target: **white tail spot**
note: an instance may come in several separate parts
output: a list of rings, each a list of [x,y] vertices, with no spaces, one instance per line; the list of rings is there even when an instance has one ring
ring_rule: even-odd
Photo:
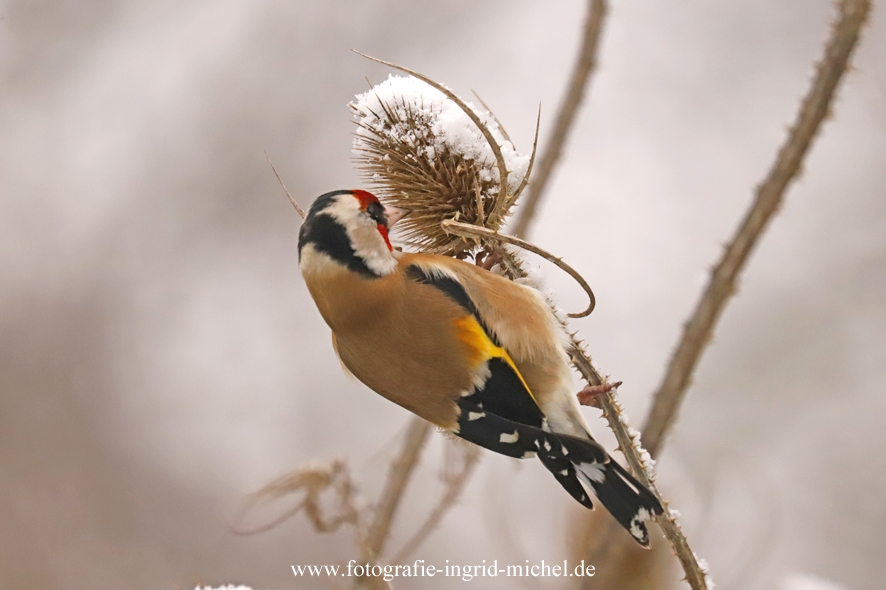
[[[519,437],[519,433],[515,430],[512,434],[508,434],[504,433],[500,434],[499,443],[505,443],[509,444],[518,442]]]

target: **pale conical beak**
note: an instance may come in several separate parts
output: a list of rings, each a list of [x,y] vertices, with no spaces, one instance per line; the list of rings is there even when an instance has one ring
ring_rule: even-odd
[[[393,227],[398,221],[410,213],[411,213],[411,210],[396,207],[389,205],[383,205],[389,228]]]

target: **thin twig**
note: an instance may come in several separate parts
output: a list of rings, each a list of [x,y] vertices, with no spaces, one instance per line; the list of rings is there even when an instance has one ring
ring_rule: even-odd
[[[306,218],[306,213],[297,203],[286,187],[281,178],[279,174],[266,151],[265,152],[266,157],[271,167],[281,186],[288,197],[291,203],[303,220]]]
[[[539,106],[532,150],[526,172],[520,184],[513,194],[510,198],[510,201],[507,205],[508,209],[520,197],[529,183],[530,177],[535,163],[540,125],[541,105]]]
[[[493,119],[497,125],[504,139],[514,145],[509,135],[506,131],[502,123],[495,114],[480,96],[477,92],[472,89],[471,92],[482,106]]]
[[[452,220],[445,220],[440,223],[444,232],[464,237],[481,238],[508,243],[514,245],[538,255],[552,263],[568,274],[579,284],[589,297],[589,305],[583,312],[566,314],[571,318],[579,318],[588,316],[593,310],[596,302],[593,291],[581,275],[561,259],[530,243],[512,236],[501,234],[493,230]]]
[[[726,305],[735,292],[737,280],[751,252],[781,204],[788,185],[800,173],[803,161],[823,121],[830,113],[830,106],[837,86],[848,65],[850,57],[859,40],[860,32],[870,10],[869,0],[840,0],[839,5],[839,19],[835,25],[811,87],[801,105],[796,121],[766,178],[757,190],[754,202],[712,273],[709,283],[690,320],[685,324],[682,337],[667,368],[663,379],[654,396],[653,404],[643,430],[643,438],[649,452],[655,457],[660,451],[666,435],[674,422],[692,375]]]
[[[588,12],[584,27],[582,42],[578,58],[571,76],[570,82],[557,115],[551,136],[538,167],[538,171],[529,188],[529,192],[521,208],[512,233],[519,237],[525,237],[528,233],[539,203],[559,159],[583,98],[592,73],[597,63],[597,56],[602,25],[608,8],[605,0],[589,0]]]
[[[687,581],[693,590],[707,590],[706,574],[699,563],[678,523],[647,473],[647,467],[641,457],[642,449],[638,436],[630,431],[629,427],[622,418],[622,411],[614,390],[597,396],[597,401],[611,429],[615,435],[620,449],[625,457],[634,476],[656,496],[665,511],[657,520],[665,536],[670,543],[683,568]],[[570,351],[574,365],[590,385],[601,385],[605,381],[593,365],[582,344],[573,334],[571,338],[572,347]]]
[[[404,563],[409,556],[417,550],[439,524],[445,515],[457,502],[461,494],[481,456],[481,447],[473,444],[455,440],[450,443],[462,454],[462,463],[455,473],[447,475],[444,479],[446,486],[446,490],[435,508],[416,532],[389,561],[394,564]]]
[[[413,417],[408,426],[400,452],[390,466],[386,483],[377,505],[374,518],[369,528],[365,544],[361,549],[361,563],[374,562],[383,552],[388,539],[393,520],[410,478],[417,464],[431,429],[431,425],[421,418]]]
[[[237,521],[243,520],[247,514],[259,505],[269,504],[296,493],[302,493],[303,497],[293,507],[267,523],[254,527],[242,527],[232,524],[231,528],[234,533],[240,535],[253,535],[271,530],[303,510],[317,532],[326,533],[336,531],[342,524],[349,523],[355,526],[359,543],[363,543],[364,533],[359,512],[355,502],[355,489],[345,462],[337,459],[326,466],[308,465],[276,479],[246,498]],[[331,515],[325,515],[322,507],[321,496],[328,491],[337,498],[338,509]]]

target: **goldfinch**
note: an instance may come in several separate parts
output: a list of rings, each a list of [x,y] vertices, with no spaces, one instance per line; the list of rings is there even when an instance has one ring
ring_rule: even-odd
[[[591,435],[573,390],[565,331],[539,292],[471,264],[445,256],[398,252],[392,248],[387,232],[406,212],[381,204],[373,194],[358,189],[327,192],[314,201],[300,231],[298,246],[300,268],[309,291],[333,335],[333,345],[344,367],[369,388],[449,433],[503,455],[519,458],[537,457],[571,495],[586,508],[594,508],[588,493],[590,489],[623,527],[644,547],[650,543],[645,521],[663,511],[655,496],[614,461]]]

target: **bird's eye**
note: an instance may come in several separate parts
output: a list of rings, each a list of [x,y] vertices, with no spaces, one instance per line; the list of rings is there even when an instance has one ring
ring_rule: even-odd
[[[376,201],[369,204],[366,208],[367,214],[377,223],[387,227],[388,223],[384,208],[380,203]]]

